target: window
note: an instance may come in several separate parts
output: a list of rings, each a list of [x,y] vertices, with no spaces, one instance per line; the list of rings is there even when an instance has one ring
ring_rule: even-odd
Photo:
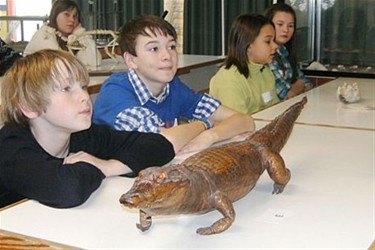
[[[0,32],[1,38],[7,42],[29,41],[37,29],[43,24],[43,20],[48,16],[52,4],[52,0],[40,0],[33,2],[29,0],[0,0],[0,14],[1,12],[0,21]]]
[[[375,19],[374,15],[375,11],[375,6],[373,0],[291,0],[285,2],[290,5],[296,10],[297,18],[297,26],[296,35],[298,46],[297,54],[299,57],[299,61],[309,63],[312,61],[318,61],[323,64],[328,68],[338,65],[342,67],[352,68],[359,72],[362,70],[366,72],[375,66]]]

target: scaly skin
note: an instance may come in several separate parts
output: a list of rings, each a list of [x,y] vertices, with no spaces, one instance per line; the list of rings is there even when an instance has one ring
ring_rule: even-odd
[[[295,104],[263,128],[251,135],[243,141],[230,143],[209,148],[191,156],[181,163],[162,167],[151,167],[140,172],[131,189],[120,197],[120,203],[127,207],[140,209],[140,223],[136,226],[142,231],[147,231],[152,225],[152,216],[157,215],[189,214],[204,213],[216,209],[224,216],[210,226],[197,229],[197,233],[203,235],[209,235],[223,232],[231,226],[235,218],[235,213],[232,203],[242,198],[252,190],[266,168],[274,184],[273,194],[280,194],[290,179],[290,171],[286,168],[283,160],[279,153],[286,142],[292,130],[295,121],[298,117],[308,98],[304,97],[301,101]]]

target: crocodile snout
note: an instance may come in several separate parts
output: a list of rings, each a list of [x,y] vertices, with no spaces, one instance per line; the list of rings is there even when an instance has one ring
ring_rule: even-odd
[[[135,208],[138,207],[138,206],[142,200],[140,196],[137,194],[128,194],[126,193],[122,195],[119,200],[121,204],[122,204],[127,207],[131,208]]]

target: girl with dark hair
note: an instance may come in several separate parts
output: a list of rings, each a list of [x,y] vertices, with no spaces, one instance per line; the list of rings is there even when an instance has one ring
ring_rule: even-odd
[[[48,23],[45,23],[33,36],[31,40],[25,48],[24,55],[27,55],[43,49],[53,49],[58,50],[58,49],[72,52],[85,66],[94,67],[100,65],[102,57],[96,46],[95,42],[92,37],[92,36],[84,34],[85,30],[81,25],[80,19],[81,15],[80,9],[77,3],[72,0],[55,0],[51,9]]]
[[[276,89],[278,96],[281,100],[287,99],[302,93],[307,90],[311,89],[312,85],[308,79],[304,75],[302,71],[298,68],[293,49],[294,37],[296,26],[296,15],[294,9],[290,6],[284,3],[276,3],[266,10],[265,15],[268,18],[274,23],[276,32],[275,42],[279,45],[273,61],[269,65],[275,76],[276,80]]]
[[[271,62],[277,46],[274,41],[275,31],[273,23],[262,15],[254,14],[244,14],[237,17],[233,23],[229,34],[228,49],[228,54],[223,65],[210,81],[210,94],[220,100],[224,105],[242,113],[251,114],[279,102],[275,89],[275,79],[272,71],[268,68],[267,64]]]

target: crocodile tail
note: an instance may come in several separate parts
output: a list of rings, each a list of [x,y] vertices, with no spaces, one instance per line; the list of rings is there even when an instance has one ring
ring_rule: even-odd
[[[294,124],[301,112],[304,106],[307,102],[307,97],[305,96],[302,100],[294,104],[264,127],[253,135],[258,138],[259,142],[264,143],[275,151],[279,152],[285,144],[288,139],[291,132]]]

